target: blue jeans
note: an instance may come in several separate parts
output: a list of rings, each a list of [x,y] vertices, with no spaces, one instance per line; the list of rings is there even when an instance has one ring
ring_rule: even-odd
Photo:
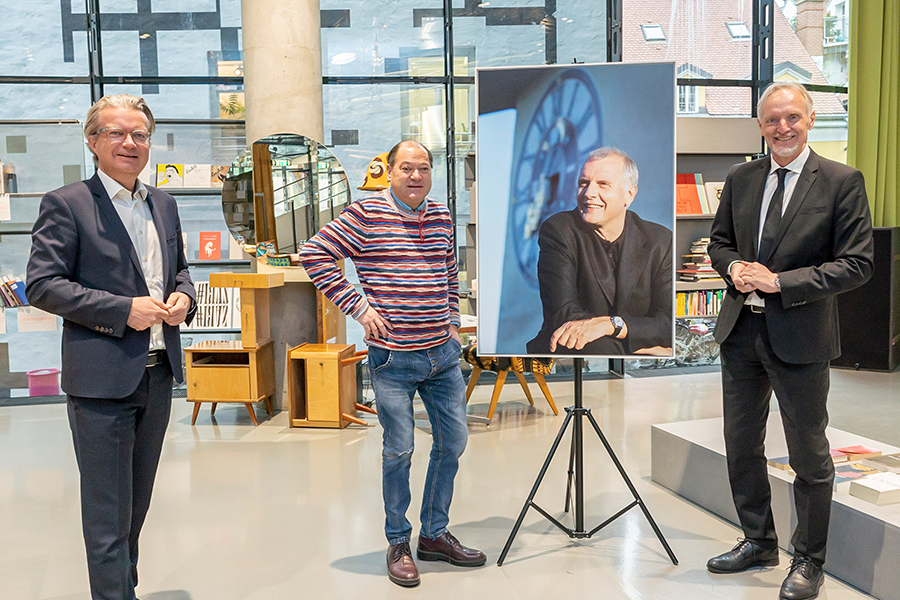
[[[447,530],[454,481],[459,461],[467,442],[465,387],[459,364],[460,345],[452,338],[438,347],[414,351],[392,351],[369,346],[368,361],[379,420],[383,428],[383,496],[386,516],[385,533],[390,545],[411,541],[412,527],[406,516],[410,501],[409,475],[414,443],[415,426],[413,400],[417,391],[423,401],[432,427],[432,444],[422,503],[420,535],[434,540]]]

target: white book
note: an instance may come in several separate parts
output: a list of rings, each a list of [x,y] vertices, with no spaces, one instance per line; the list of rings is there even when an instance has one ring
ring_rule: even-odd
[[[188,188],[206,188],[210,187],[210,174],[211,164],[183,164],[183,187]]]
[[[900,501],[900,474],[884,472],[882,473],[873,474],[850,483],[849,492],[851,495],[871,503],[878,505],[892,504]]]

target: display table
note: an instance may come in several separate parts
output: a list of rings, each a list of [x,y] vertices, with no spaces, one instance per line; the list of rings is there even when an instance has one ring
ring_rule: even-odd
[[[290,411],[289,422],[291,427],[345,428],[349,423],[368,425],[356,416],[356,362],[365,358],[366,352],[355,353],[355,345],[306,343],[289,350],[287,360]]]
[[[825,568],[826,572],[882,600],[900,600],[900,504],[878,506],[849,495],[845,490],[833,494]],[[737,519],[728,481],[722,417],[651,426],[651,475],[653,481],[670,489],[689,500],[735,524]],[[793,502],[793,475],[769,466],[768,473],[772,494],[772,509],[780,545],[786,552],[796,520]],[[885,454],[900,452],[900,448],[829,427],[826,434],[833,448],[860,444],[877,448]],[[780,412],[771,412],[767,424],[766,455],[770,458],[788,455]]]
[[[254,425],[258,424],[253,405],[264,400],[269,416],[273,413],[271,398],[275,388],[273,342],[268,342],[257,348],[245,348],[240,341],[207,341],[185,348],[187,389],[187,401],[195,404],[190,425],[195,424],[202,402],[212,402],[211,415],[215,413],[216,405],[222,402],[244,404]]]

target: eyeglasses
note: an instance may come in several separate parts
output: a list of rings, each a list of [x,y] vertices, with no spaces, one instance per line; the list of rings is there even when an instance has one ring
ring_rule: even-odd
[[[144,130],[134,130],[130,132],[116,128],[109,127],[98,130],[97,135],[106,134],[110,142],[117,143],[121,143],[125,141],[128,135],[130,135],[133,142],[138,145],[148,145],[150,142],[150,133]]]

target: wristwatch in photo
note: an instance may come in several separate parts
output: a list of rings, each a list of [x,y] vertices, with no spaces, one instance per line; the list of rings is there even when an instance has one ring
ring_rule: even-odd
[[[618,338],[618,337],[625,325],[624,321],[621,317],[617,316],[611,316],[611,322],[614,327],[614,331],[612,335],[613,338]]]

